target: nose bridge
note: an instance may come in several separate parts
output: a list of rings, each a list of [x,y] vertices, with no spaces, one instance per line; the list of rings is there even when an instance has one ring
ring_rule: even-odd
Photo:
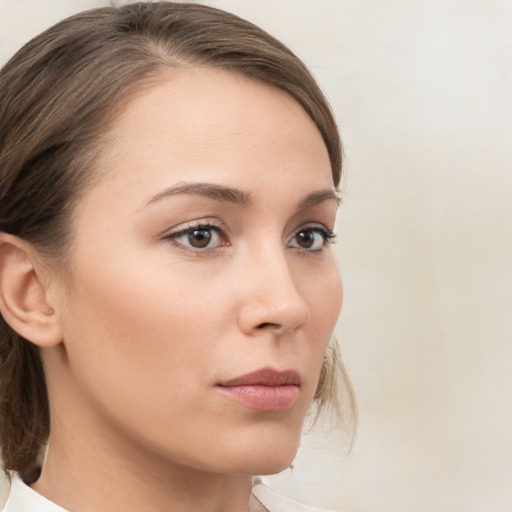
[[[297,287],[293,273],[286,255],[286,249],[281,243],[272,245],[267,243],[256,251],[251,251],[250,258],[246,268],[250,269],[246,274],[246,291],[240,315],[240,325],[243,330],[252,332],[264,329],[271,330],[282,333],[294,331],[309,320],[310,311],[307,303]]]

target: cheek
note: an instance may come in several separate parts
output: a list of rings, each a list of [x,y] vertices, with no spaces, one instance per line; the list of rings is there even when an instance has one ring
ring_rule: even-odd
[[[310,386],[311,400],[315,391],[323,362],[323,357],[329,343],[341,309],[343,298],[343,288],[340,274],[334,260],[325,266],[316,273],[314,279],[304,279],[300,285],[302,298],[307,301],[310,311],[310,321],[306,328],[307,334],[307,340],[303,347],[305,352],[301,356],[303,360],[308,362],[309,368],[308,372],[311,376]]]
[[[331,335],[341,310],[343,298],[343,288],[340,274],[333,258],[315,274],[313,278],[304,280],[301,284],[302,295],[308,303],[311,315],[310,323],[317,332],[325,334]]]
[[[140,267],[131,262],[118,260],[115,269],[100,265],[83,268],[73,286],[70,310],[63,320],[69,372],[73,388],[83,406],[81,415],[90,410],[95,424],[100,417],[100,425],[112,425],[152,446],[167,449],[171,439],[181,439],[183,435],[177,428],[189,419],[197,419],[198,411],[210,412],[204,397],[212,376],[210,367],[216,364],[215,340],[218,336],[219,312],[222,307],[221,300],[212,301],[208,293],[190,293],[191,276],[178,272],[159,272],[151,265]],[[187,431],[191,432],[194,423],[190,423]]]
[[[90,259],[101,262],[97,265],[81,261],[76,264],[81,272],[74,272],[77,277],[70,294],[72,298],[69,313],[65,319],[64,332],[66,349],[68,353],[70,368],[79,385],[87,392],[115,401],[120,398],[126,399],[125,392],[129,388],[129,398],[134,405],[139,400],[144,404],[155,395],[155,390],[167,388],[167,393],[182,380],[183,372],[196,368],[199,373],[203,370],[198,353],[209,356],[210,346],[207,340],[209,320],[206,315],[214,312],[206,308],[206,298],[200,294],[187,294],[187,288],[179,272],[160,271],[151,264],[142,265],[137,260],[126,256],[116,258]],[[195,344],[198,338],[204,342],[200,352]],[[160,393],[162,401],[166,398]]]

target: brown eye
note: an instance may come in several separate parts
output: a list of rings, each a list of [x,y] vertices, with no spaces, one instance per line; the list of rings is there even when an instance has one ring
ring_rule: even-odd
[[[289,246],[309,251],[320,251],[323,247],[334,239],[334,234],[326,229],[318,227],[312,227],[310,228],[305,228],[298,231],[294,234],[289,243]]]
[[[296,237],[297,242],[300,247],[307,249],[311,248],[314,244],[315,240],[315,233],[312,232],[308,230],[309,231],[302,231],[297,234]]]
[[[212,239],[212,235],[211,230],[205,229],[194,229],[187,235],[190,246],[200,249],[208,246]]]
[[[205,224],[206,225],[201,225],[191,226],[166,236],[165,239],[172,241],[176,245],[195,252],[201,252],[221,247],[230,245],[223,231],[217,226]]]

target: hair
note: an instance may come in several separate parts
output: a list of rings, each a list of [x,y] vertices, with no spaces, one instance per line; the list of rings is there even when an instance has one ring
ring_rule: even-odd
[[[315,123],[322,136],[329,155],[335,187],[339,186],[342,169],[342,147],[335,120],[323,93],[306,67],[286,46],[253,24],[229,13],[203,5],[171,2],[151,3],[140,2],[120,7],[106,7],[83,12],[61,21],[26,44],[5,66],[0,75],[0,230],[27,240],[50,261],[62,261],[72,241],[73,229],[72,215],[73,207],[92,182],[99,144],[116,112],[136,93],[158,80],[164,69],[200,66],[224,69],[284,90],[302,106]],[[5,469],[27,474],[35,465],[48,438],[50,429],[49,405],[44,372],[38,348],[17,334],[0,315],[0,447]],[[355,423],[355,406],[351,387],[340,357],[337,343],[332,343],[326,354],[315,398],[316,412],[330,405],[338,408],[341,388]]]

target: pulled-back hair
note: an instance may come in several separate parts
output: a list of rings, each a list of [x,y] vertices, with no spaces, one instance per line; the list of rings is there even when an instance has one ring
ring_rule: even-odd
[[[135,93],[155,82],[164,69],[203,66],[223,69],[249,77],[284,90],[302,106],[315,123],[323,138],[329,155],[335,187],[339,185],[341,176],[342,150],[338,131],[329,106],[315,80],[300,60],[280,42],[251,23],[223,11],[197,4],[163,2],[159,3],[136,3],[118,8],[109,7],[83,12],[62,21],[27,43],[5,66],[0,73],[0,230],[27,240],[51,261],[62,262],[73,236],[72,216],[73,206],[91,183],[98,144],[116,113]],[[26,472],[34,465],[49,435],[50,421],[48,398],[43,368],[37,347],[17,334],[0,315],[0,446],[5,469]],[[354,411],[350,386],[335,343],[328,348],[315,400],[318,409],[336,402],[339,389],[334,378],[341,375],[350,411]]]

